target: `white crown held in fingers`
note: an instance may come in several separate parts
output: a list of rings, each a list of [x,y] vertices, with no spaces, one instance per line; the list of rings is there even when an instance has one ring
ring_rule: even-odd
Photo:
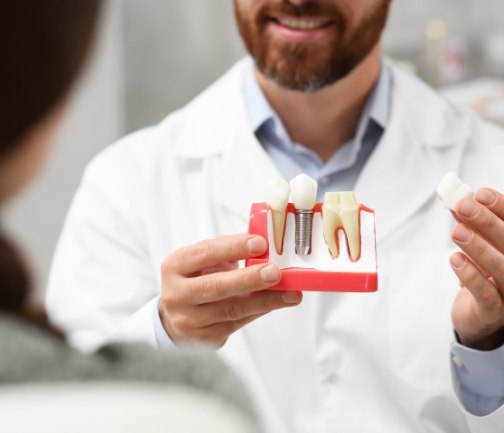
[[[474,190],[468,185],[462,182],[462,181],[454,172],[448,172],[441,180],[436,190],[438,195],[445,207],[453,211],[454,211],[457,204],[462,198],[472,198],[474,195]]]

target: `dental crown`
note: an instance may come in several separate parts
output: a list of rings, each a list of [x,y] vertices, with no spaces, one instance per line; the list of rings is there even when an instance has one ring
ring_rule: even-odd
[[[462,198],[472,198],[474,195],[474,190],[468,185],[462,182],[462,181],[454,172],[449,172],[441,180],[436,190],[438,195],[445,207],[453,211],[454,211],[457,204]]]

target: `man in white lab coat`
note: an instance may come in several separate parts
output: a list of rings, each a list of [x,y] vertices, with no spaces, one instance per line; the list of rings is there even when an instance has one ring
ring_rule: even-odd
[[[504,188],[504,132],[449,104],[417,79],[406,74],[381,57],[379,39],[388,14],[389,0],[234,0],[240,32],[252,59],[244,60],[183,109],[167,117],[160,125],[132,134],[105,151],[89,165],[68,216],[56,254],[46,304],[55,322],[69,333],[72,344],[89,351],[110,340],[143,340],[174,350],[179,342],[208,342],[220,347],[220,352],[248,384],[266,432],[280,433],[309,432],[448,432],[496,433],[504,431],[504,198],[497,190]],[[319,180],[319,191],[355,190],[358,200],[376,210],[379,274],[379,291],[371,294],[279,292],[266,290],[281,279],[275,264],[236,268],[235,262],[264,253],[266,240],[245,234],[251,202],[263,201],[263,184],[277,174],[287,179],[304,171]],[[447,171],[457,171],[466,182],[480,188],[474,199],[461,200],[456,210],[459,223],[435,198],[435,188]]]

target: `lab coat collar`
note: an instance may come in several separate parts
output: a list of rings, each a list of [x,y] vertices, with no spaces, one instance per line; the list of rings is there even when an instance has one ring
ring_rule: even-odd
[[[359,201],[376,210],[378,240],[383,239],[427,202],[434,198],[437,184],[446,171],[458,171],[463,150],[471,131],[470,116],[461,110],[451,107],[437,94],[413,77],[391,65],[393,73],[392,103],[389,123],[380,141],[364,168],[357,182],[355,189]],[[239,216],[244,221],[248,220],[251,202],[263,201],[263,185],[278,172],[253,133],[247,117],[242,86],[242,77],[246,63],[242,60],[222,78],[185,108],[184,122],[193,122],[192,127],[181,128],[185,135],[179,139],[175,154],[181,158],[203,158],[214,156],[220,159],[215,198],[225,210]]]
[[[194,158],[200,158],[223,153],[229,144],[221,138],[227,134],[222,128],[233,128],[232,119],[237,110],[245,110],[243,91],[243,76],[247,69],[247,57],[237,63],[224,75],[204,92],[182,109],[183,116],[179,116],[178,120],[182,122],[196,122],[181,129],[183,135],[177,140],[175,154],[181,157]],[[415,129],[416,141],[427,147],[443,149],[460,142],[467,138],[470,132],[467,116],[456,116],[457,110],[450,110],[448,104],[442,104],[440,96],[425,85],[399,69],[388,59],[384,59],[393,72],[393,92],[392,111],[397,101],[402,101],[409,114],[407,118],[410,130]]]
[[[280,175],[267,153],[251,130],[245,115],[239,115],[234,118],[235,126],[230,138],[233,143],[222,157],[221,170],[219,174],[220,184],[217,191],[226,191],[226,194],[220,194],[216,197],[220,202],[225,211],[233,213],[238,216],[245,222],[249,219],[251,204],[264,201],[264,185],[270,180]]]
[[[194,101],[187,106],[181,121],[195,123],[190,127],[181,128],[185,135],[179,139],[174,153],[178,158],[201,159],[213,157],[219,160],[217,177],[212,199],[220,203],[224,212],[235,214],[245,222],[249,219],[251,203],[264,201],[263,191],[265,182],[280,175],[253,132],[247,115],[243,93],[243,76],[246,66],[246,58],[237,64],[225,75]]]
[[[182,158],[199,159],[221,154],[234,146],[229,141],[229,131],[235,129],[234,118],[245,109],[242,88],[242,78],[246,65],[246,58],[236,64],[218,80],[181,110],[180,116],[174,116],[177,120],[186,124],[179,128],[182,135],[178,138],[175,150],[175,155]]]
[[[450,106],[436,93],[422,83],[395,67],[394,76],[391,117],[384,134],[364,168],[356,184],[355,191],[359,200],[375,210],[378,241],[383,240],[405,221],[413,215],[430,200],[435,200],[435,190],[442,176],[449,171],[458,171],[465,146],[469,139],[471,128],[470,116],[462,110]]]

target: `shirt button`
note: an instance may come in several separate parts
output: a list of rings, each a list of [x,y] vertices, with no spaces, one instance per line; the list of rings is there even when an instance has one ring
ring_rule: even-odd
[[[323,176],[323,177],[319,179],[319,183],[322,185],[327,185],[329,182],[330,181],[329,176]]]

